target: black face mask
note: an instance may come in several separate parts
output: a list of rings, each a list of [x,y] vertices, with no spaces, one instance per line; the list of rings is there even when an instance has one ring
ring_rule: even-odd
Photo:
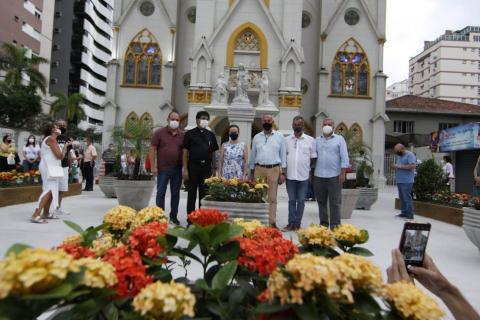
[[[240,134],[233,132],[235,133],[230,133],[229,136],[231,139],[232,140],[237,140],[239,135]]]
[[[273,123],[263,123],[263,125],[262,125],[264,130],[266,131],[270,131],[271,130],[273,125],[271,124]]]
[[[396,154],[399,156],[401,156],[405,153],[401,152],[396,152]]]
[[[296,133],[299,133],[303,131],[303,127],[299,126],[301,127],[293,127],[293,131]]]
[[[13,141],[10,139],[6,141],[8,144],[9,144]]]
[[[64,135],[66,132],[66,128],[62,127],[58,128],[60,129],[62,135]]]

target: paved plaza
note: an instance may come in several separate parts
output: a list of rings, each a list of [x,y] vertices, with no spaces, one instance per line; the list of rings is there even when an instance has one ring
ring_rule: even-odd
[[[429,221],[432,225],[432,230],[428,245],[427,251],[434,259],[441,271],[456,285],[476,308],[480,311],[480,252],[467,238],[462,228],[433,220],[417,216],[419,221]],[[385,271],[391,260],[390,255],[391,249],[397,246],[404,221],[394,218],[398,212],[393,208],[396,189],[389,187],[379,193],[379,198],[370,211],[358,210],[354,211],[352,219],[343,221],[368,230],[370,234],[370,239],[366,246],[376,255],[372,259]],[[0,254],[4,254],[10,245],[17,242],[24,243],[35,246],[51,247],[61,242],[63,238],[74,233],[60,220],[51,220],[45,225],[29,223],[29,218],[33,211],[35,203],[24,204],[0,208],[0,216],[3,222],[0,226]],[[64,208],[73,214],[62,218],[74,221],[83,227],[100,224],[104,213],[110,208],[117,205],[117,199],[106,199],[96,185],[94,192],[85,192],[79,196],[64,199]],[[287,219],[287,198],[285,189],[280,187],[277,220],[278,227],[285,227]],[[319,222],[317,204],[313,202],[307,202],[302,226]],[[186,193],[182,191],[179,220],[185,225]],[[196,278],[199,270],[192,270],[188,275],[192,278]],[[288,237],[296,238],[294,232],[284,234]],[[154,204],[153,197],[150,204]]]

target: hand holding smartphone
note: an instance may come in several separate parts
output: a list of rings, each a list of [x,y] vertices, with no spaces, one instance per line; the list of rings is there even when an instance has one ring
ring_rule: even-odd
[[[427,244],[430,232],[431,227],[431,223],[425,223],[405,222],[404,227],[400,241],[399,249],[402,254],[405,261],[405,266],[417,266],[421,267],[423,264]]]

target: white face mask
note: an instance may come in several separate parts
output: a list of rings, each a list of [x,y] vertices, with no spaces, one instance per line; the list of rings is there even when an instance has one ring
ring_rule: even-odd
[[[333,130],[332,126],[327,125],[322,127],[324,128],[322,129],[325,136],[326,134],[327,136],[331,134],[333,131]]]
[[[61,130],[60,129],[56,129],[56,133],[59,135],[61,135]]]
[[[34,143],[34,141],[36,140],[32,139],[27,140],[30,142],[28,143]]]
[[[170,122],[169,120],[169,126],[170,128],[175,130],[176,129],[179,127],[179,121],[175,120],[171,120]]]
[[[207,128],[208,124],[208,120],[205,120],[204,119],[200,120],[200,124],[199,122],[200,127],[204,129]]]

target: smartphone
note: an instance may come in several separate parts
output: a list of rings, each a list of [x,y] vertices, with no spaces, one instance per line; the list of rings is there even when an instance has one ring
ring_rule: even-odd
[[[424,223],[406,222],[404,225],[399,248],[404,258],[406,266],[422,266],[425,254],[427,243],[429,236],[431,228],[431,223]]]

